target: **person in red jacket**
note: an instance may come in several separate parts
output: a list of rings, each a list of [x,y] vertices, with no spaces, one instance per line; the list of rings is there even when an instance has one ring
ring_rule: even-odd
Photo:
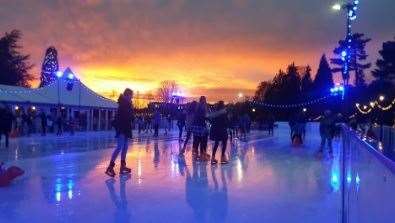
[[[18,167],[14,166],[12,166],[8,168],[7,169],[3,167],[5,163],[1,162],[0,163],[0,187],[4,187],[9,185],[14,179],[24,174],[24,171]]]
[[[117,146],[113,152],[110,163],[105,173],[111,177],[113,177],[116,175],[114,169],[115,161],[118,156],[121,152],[121,159],[120,174],[129,174],[132,170],[126,167],[126,158],[128,147],[128,142],[132,137],[133,108],[132,104],[133,92],[131,89],[127,88],[124,93],[119,96],[118,103],[118,109],[115,122],[115,127],[117,134],[118,139]]]

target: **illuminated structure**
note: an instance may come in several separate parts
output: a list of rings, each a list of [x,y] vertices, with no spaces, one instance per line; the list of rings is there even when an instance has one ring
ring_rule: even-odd
[[[350,69],[350,63],[352,56],[352,48],[351,50],[352,44],[352,22],[357,19],[356,13],[358,9],[359,1],[360,0],[355,0],[351,3],[347,3],[342,5],[340,4],[336,4],[331,8],[338,11],[339,11],[343,9],[346,13],[347,21],[346,26],[346,45],[345,49],[342,50],[341,54],[341,58],[344,62],[343,68],[342,70],[343,76],[346,77],[345,87],[346,86],[348,85]]]
[[[57,73],[59,70],[59,65],[57,55],[58,55],[57,50],[53,47],[49,47],[46,51],[44,58],[44,60],[42,66],[41,76],[40,81],[41,79],[40,87],[42,87],[46,86],[56,80]]]
[[[65,120],[74,119],[79,119],[79,130],[108,130],[112,128],[110,123],[114,116],[117,108],[117,103],[96,93],[87,87],[74,75],[70,69],[67,69],[63,72],[56,72],[57,80],[56,80],[44,87],[33,89],[4,85],[0,85],[0,101],[9,106],[14,108],[14,112],[18,115],[22,110],[27,111],[33,111],[37,116],[40,112],[44,112],[49,116],[53,118],[57,117],[59,113],[63,116]]]

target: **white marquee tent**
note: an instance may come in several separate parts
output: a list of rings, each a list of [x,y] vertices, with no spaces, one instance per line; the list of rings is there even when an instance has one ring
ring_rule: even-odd
[[[115,101],[108,99],[96,93],[87,87],[73,75],[72,78],[63,75],[63,77],[59,78],[52,83],[44,87],[40,88],[32,89],[20,87],[4,85],[0,85],[0,103],[13,107],[17,116],[20,110],[32,110],[36,112],[44,112],[51,117],[55,117],[61,112],[65,119],[79,119],[80,130],[107,130],[111,129],[111,121],[116,113],[117,104]]]
[[[41,88],[34,89],[12,86],[0,85],[0,101],[9,104],[24,104],[47,105],[57,105],[77,107],[106,108],[117,108],[117,103],[114,101],[103,97],[91,90],[78,80],[77,79],[71,80],[67,80],[62,78],[49,85]],[[72,83],[72,89],[68,90],[67,85]]]

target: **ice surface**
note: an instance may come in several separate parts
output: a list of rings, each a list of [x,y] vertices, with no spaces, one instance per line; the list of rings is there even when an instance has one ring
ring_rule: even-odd
[[[85,222],[99,223],[126,222],[179,223],[202,222],[246,222],[313,223],[338,222],[340,218],[340,181],[338,151],[339,141],[335,141],[335,159],[319,159],[315,156],[319,143],[316,127],[309,126],[305,144],[301,147],[291,147],[289,137],[289,131],[285,124],[275,130],[275,137],[267,137],[265,133],[253,132],[247,143],[237,141],[233,146],[229,145],[228,151],[231,161],[228,165],[192,164],[189,150],[184,160],[177,158],[179,144],[175,132],[168,136],[155,140],[149,137],[136,138],[130,146],[127,161],[132,170],[132,176],[116,177],[113,181],[104,174],[112,149],[116,145],[112,133],[82,133],[72,137],[37,137],[12,140],[10,150],[0,149],[0,160],[5,160],[8,165],[17,165],[26,170],[26,174],[7,188],[0,188],[0,222]],[[119,166],[117,162],[116,172]]]

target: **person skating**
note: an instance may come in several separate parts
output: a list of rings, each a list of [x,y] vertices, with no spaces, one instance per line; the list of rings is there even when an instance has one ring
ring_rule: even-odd
[[[0,112],[0,138],[3,134],[5,137],[5,147],[8,148],[9,146],[9,135],[12,129],[12,124],[14,120],[14,117],[11,111],[8,107],[4,107],[6,108],[2,108]]]
[[[182,142],[182,136],[184,128],[186,124],[186,113],[183,111],[181,111],[178,116],[177,120],[177,124],[179,131],[179,142]]]
[[[47,120],[47,116],[43,110],[40,114],[41,124],[42,136],[45,136],[47,131],[46,132],[48,123]]]
[[[210,157],[210,155],[208,155],[206,151],[207,147],[208,135],[208,131],[206,122],[207,118],[206,116],[207,112],[207,104],[205,96],[201,96],[199,103],[197,106],[194,117],[193,126],[193,159],[196,161],[208,161]]]
[[[159,128],[161,120],[161,118],[160,113],[158,109],[156,109],[153,116],[153,121],[154,133],[154,137],[158,137],[159,135]]]
[[[186,132],[186,136],[183,147],[179,153],[180,156],[183,156],[186,150],[186,147],[192,135],[192,129],[194,118],[194,114],[197,106],[197,102],[195,101],[194,101],[188,106],[187,111],[185,125]]]
[[[117,146],[112,154],[110,163],[105,173],[111,177],[113,177],[116,175],[114,169],[116,159],[121,152],[121,157],[120,174],[127,174],[131,173],[131,169],[126,166],[126,158],[128,147],[128,141],[132,136],[133,107],[132,106],[133,91],[127,87],[124,92],[124,93],[119,96],[118,103],[117,119],[115,122],[115,127],[118,134]]]
[[[211,160],[211,164],[216,165],[218,162],[215,158],[217,149],[220,143],[222,143],[221,160],[221,164],[225,164],[228,163],[225,152],[226,152],[227,142],[228,138],[228,134],[227,130],[229,125],[229,120],[228,120],[226,111],[225,106],[223,101],[219,101],[217,105],[217,107],[216,112],[213,113],[209,115],[209,118],[211,122],[210,137],[210,139],[214,141],[214,144],[212,152]]]
[[[333,155],[332,140],[334,136],[334,130],[335,126],[334,119],[332,116],[332,112],[330,110],[326,110],[324,113],[324,115],[320,122],[319,128],[321,139],[321,143],[320,147],[319,154],[322,154],[324,150],[326,144],[327,144],[329,149],[329,153],[331,156]]]
[[[61,111],[58,111],[58,115],[56,119],[57,127],[57,136],[61,136],[63,132],[63,119]]]

